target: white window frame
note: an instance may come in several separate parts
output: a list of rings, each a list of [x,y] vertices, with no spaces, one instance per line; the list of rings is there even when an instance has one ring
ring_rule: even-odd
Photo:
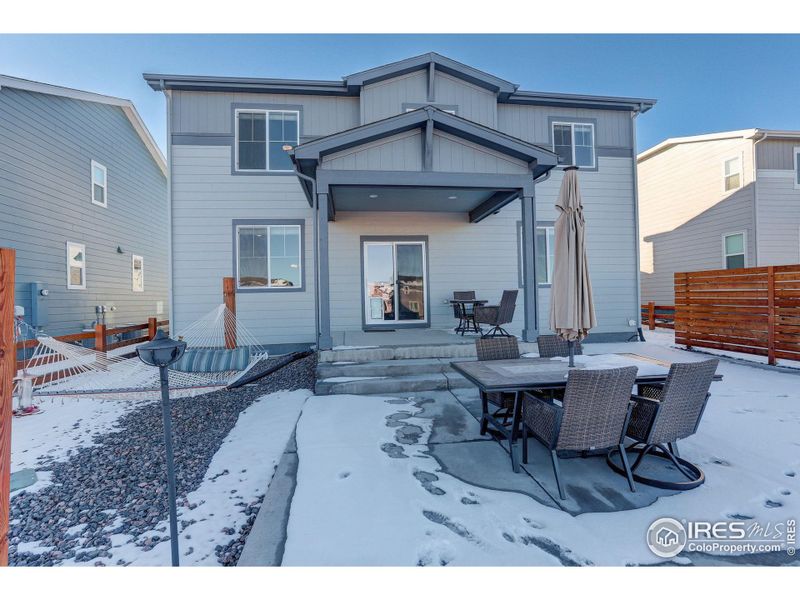
[[[75,242],[67,241],[65,246],[66,256],[66,282],[68,290],[86,290],[87,272],[87,265],[85,245]],[[71,255],[70,248],[75,247],[79,248],[83,256],[82,277],[82,285],[75,285],[70,283],[70,257]]]
[[[92,204],[105,208],[108,206],[108,177],[107,168],[102,164],[94,160],[91,160],[91,183],[90,196]],[[104,182],[101,186],[104,191],[104,202],[99,202],[95,200],[94,189],[94,185],[101,185],[95,181],[95,168],[100,169],[104,175]]]
[[[728,254],[726,247],[726,238],[737,235],[742,235],[743,245],[743,258],[744,268],[747,268],[748,264],[748,256],[747,233],[744,229],[743,231],[737,231],[725,233],[722,234],[722,268],[728,270],[727,259],[730,256],[737,256],[740,254]]]
[[[744,185],[744,181],[743,174],[744,172],[742,155],[736,155],[723,159],[722,164],[722,189],[725,194],[731,193],[741,189]],[[739,183],[738,187],[727,189],[726,186],[726,179],[735,173],[727,174],[726,176],[726,165],[729,161],[739,160],[739,169],[738,173],[739,177]]]
[[[137,255],[133,254],[131,258],[131,277],[132,291],[137,293],[144,292],[145,288],[144,285],[144,263],[142,255]],[[140,261],[141,267],[141,288],[137,289],[136,285],[135,270],[135,263],[137,259]]]
[[[293,169],[270,169],[269,160],[269,117],[271,113],[294,113],[297,117],[297,140],[295,145],[299,145],[300,131],[300,111],[288,109],[260,109],[238,108],[235,111],[234,125],[235,133],[234,147],[235,157],[235,171],[245,173],[292,173]],[[265,147],[266,151],[265,162],[265,169],[243,169],[239,168],[239,115],[242,113],[260,113],[265,115]]]
[[[237,290],[248,291],[271,291],[280,290],[285,291],[289,290],[296,291],[300,291],[304,290],[303,279],[304,258],[303,253],[303,233],[301,225],[297,224],[271,224],[267,223],[261,224],[255,223],[253,224],[237,224],[235,229],[236,247],[235,263],[236,277],[235,281]],[[274,227],[295,227],[298,231],[299,248],[298,267],[299,286],[273,286],[271,274],[271,252],[270,248],[271,230]],[[240,286],[240,237],[239,233],[241,229],[253,229],[255,228],[265,228],[267,232],[267,279],[268,285],[263,287],[247,286]]]
[[[550,274],[554,265],[551,265],[550,240],[550,230],[552,230],[554,236],[554,225],[536,225],[537,232],[539,229],[544,230],[545,240],[545,280],[537,283],[540,285],[552,285]]]
[[[800,189],[800,146],[795,146],[793,149],[793,160],[794,170],[793,174],[794,188],[796,189]]]
[[[572,158],[573,160],[571,165],[558,165],[563,167],[570,166],[578,166],[576,163],[575,125],[586,126],[590,126],[592,133],[592,165],[580,165],[579,168],[589,169],[593,169],[597,168],[597,145],[595,124],[590,122],[584,122],[556,121],[551,122],[551,136],[552,148],[555,153],[555,125],[570,126],[571,135],[570,140],[572,151]]]

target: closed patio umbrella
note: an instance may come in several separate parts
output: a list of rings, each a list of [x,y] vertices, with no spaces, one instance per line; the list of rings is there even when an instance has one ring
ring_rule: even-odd
[[[550,307],[550,327],[556,334],[569,343],[569,366],[574,366],[574,341],[583,339],[596,324],[585,242],[585,225],[581,198],[577,176],[577,167],[568,167],[565,171],[556,207],[558,215],[555,225],[555,244]]]

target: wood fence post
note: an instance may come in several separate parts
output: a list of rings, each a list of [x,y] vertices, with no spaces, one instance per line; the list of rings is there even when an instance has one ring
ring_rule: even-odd
[[[95,338],[94,349],[99,352],[107,352],[107,325],[99,323],[95,325]]]
[[[8,543],[10,500],[10,466],[12,403],[12,383],[16,365],[16,347],[14,341],[14,293],[15,271],[15,250],[7,248],[0,248],[0,566],[8,566]]]
[[[148,339],[151,340],[155,337],[157,330],[157,317],[149,317],[148,320]]]
[[[775,275],[773,266],[767,266],[768,307],[768,364],[772,365],[776,365],[775,348],[775,334],[776,322],[775,299]]]
[[[223,277],[223,299],[225,307],[231,314],[233,318],[226,316],[224,324],[224,329],[225,347],[230,350],[237,347],[236,315],[235,279],[232,277]]]
[[[648,302],[648,325],[650,331],[655,330],[656,326],[655,325],[655,302],[651,301],[652,302]]]

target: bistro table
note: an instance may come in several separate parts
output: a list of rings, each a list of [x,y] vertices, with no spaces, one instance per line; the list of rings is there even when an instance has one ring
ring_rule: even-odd
[[[487,300],[465,299],[450,299],[449,303],[458,309],[459,323],[454,330],[463,336],[468,331],[481,334],[481,330],[478,326],[474,318],[474,307],[486,304]],[[467,305],[472,305],[472,312],[467,312]]]
[[[521,358],[505,360],[453,362],[452,368],[475,385],[481,391],[482,407],[481,431],[485,432],[489,423],[508,441],[512,465],[515,472],[519,470],[514,444],[521,416],[522,392],[533,390],[553,390],[565,388],[570,369],[567,360],[544,358]],[[613,368],[625,366],[637,366],[639,370],[635,381],[636,385],[664,383],[671,363],[632,353],[619,353],[600,355],[585,355],[575,358],[579,362],[573,369],[587,369]],[[489,412],[487,396],[491,392],[504,392],[516,394],[511,427],[506,427]],[[719,381],[723,378],[716,374],[713,381]]]

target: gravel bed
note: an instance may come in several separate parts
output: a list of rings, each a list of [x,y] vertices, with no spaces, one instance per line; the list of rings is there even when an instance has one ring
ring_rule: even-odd
[[[152,535],[153,528],[168,516],[168,497],[164,481],[163,432],[160,403],[154,401],[121,417],[116,431],[97,436],[94,441],[99,445],[76,450],[66,462],[41,463],[40,467],[52,471],[52,485],[34,493],[21,492],[10,501],[9,564],[23,566],[51,566],[67,559],[92,563],[109,562],[112,534],[133,535],[136,544],[145,550],[169,537],[168,533]],[[197,397],[173,400],[172,415],[178,503],[185,502],[186,494],[198,488],[202,481],[213,456],[235,424],[239,414],[260,396],[281,390],[314,389],[316,360],[314,355],[295,362],[252,384],[233,390],[223,390]],[[241,529],[239,538],[216,550],[221,564],[235,564],[250,528],[246,525]],[[18,551],[18,544],[37,541],[40,547],[51,547],[46,551]],[[261,501],[244,506],[250,524],[258,510]],[[265,368],[281,357],[268,360]]]

